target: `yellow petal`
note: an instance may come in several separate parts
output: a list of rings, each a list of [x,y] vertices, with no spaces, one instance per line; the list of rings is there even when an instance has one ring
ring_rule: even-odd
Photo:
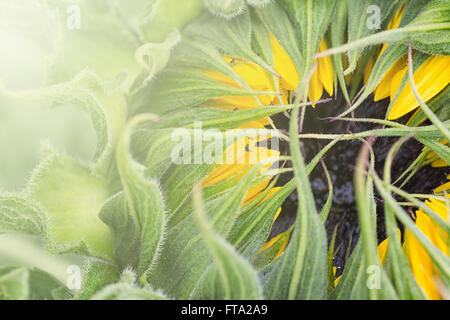
[[[238,173],[242,170],[248,166],[245,163],[247,153],[245,149],[248,145],[248,138],[245,137],[241,138],[232,145],[228,146],[225,150],[223,156],[222,155],[224,164],[217,164],[209,175],[205,179],[202,184],[203,187],[211,186],[228,178]],[[229,159],[233,159],[234,163],[230,164],[226,163],[228,154]]]
[[[253,90],[264,91],[275,91],[274,85],[271,78],[266,71],[262,68],[254,64],[248,63],[242,63],[244,64],[239,64],[233,67],[233,70],[237,72],[241,77]],[[258,97],[263,105],[269,105],[275,96],[273,95],[260,95]]]
[[[401,20],[403,16],[404,11],[404,7],[402,7],[395,13],[393,17],[389,23],[387,27],[387,30],[397,29],[399,26],[401,22]],[[381,56],[387,48],[388,46],[387,42],[386,44],[384,44],[380,52],[379,56]]]
[[[273,187],[267,194],[262,201],[263,202],[268,200],[269,199],[281,189],[281,187]]]
[[[318,64],[319,78],[323,86],[330,96],[332,96],[334,87],[333,85],[334,79],[334,74],[332,65],[332,61],[330,56],[327,56],[322,58],[318,59],[319,63]],[[321,52],[327,50],[328,48],[326,44],[325,40],[322,40],[319,47],[319,52]]]
[[[375,90],[375,94],[374,101],[378,101],[389,97],[391,90],[392,83],[396,83],[394,85],[398,89],[401,83],[402,78],[398,79],[394,77],[404,68],[406,61],[406,57],[403,57],[395,63],[391,67],[386,73],[381,81]]]
[[[278,218],[282,210],[282,207],[279,207],[277,210],[277,211],[274,217],[273,222],[275,222]]]
[[[286,248],[289,242],[290,237],[290,233],[288,234],[286,234],[286,238],[285,239],[276,256],[275,256],[273,261],[275,261],[281,257],[285,251]]]
[[[378,255],[383,265],[384,265],[386,260],[388,249],[389,243],[389,239],[387,238],[381,242],[377,247]],[[400,240],[401,236],[401,232],[400,229],[397,228],[397,234]]]
[[[438,291],[434,282],[434,278],[432,262],[425,250],[420,243],[409,230],[405,230],[405,247],[412,271],[417,283],[424,291],[428,298],[435,300],[436,299],[440,299],[441,297]]]
[[[269,178],[263,182],[249,189],[244,199],[242,204],[245,205],[247,204],[259,196],[264,189],[269,185],[271,179]]]
[[[445,253],[448,252],[447,239],[448,241],[448,235],[441,226],[440,226],[428,216],[423,217],[427,222],[429,227],[430,233],[428,236],[438,249]],[[438,214],[442,218],[447,221],[447,207],[443,201],[432,199],[428,200],[430,201],[426,201],[427,206],[434,212]]]
[[[446,167],[450,165],[443,159],[439,159],[433,162],[432,162],[431,166],[434,167]],[[429,159],[433,158],[437,156],[436,153],[432,152],[427,156],[427,159]],[[448,145],[448,141],[445,139],[444,138],[441,142],[442,144],[447,145]]]
[[[259,106],[257,101],[256,101],[254,97],[250,96],[226,96],[216,99],[216,102],[219,103],[232,105],[238,108],[239,109],[244,109],[255,108]]]
[[[263,245],[259,251],[260,252],[264,251],[268,249],[274,245],[283,235],[283,233],[281,233],[273,237]]]
[[[418,68],[414,74],[414,81],[421,98],[426,102],[436,95],[450,83],[450,78],[445,71],[450,69],[450,56],[434,56],[430,58]],[[417,108],[419,105],[411,89],[410,83],[408,82],[399,95],[397,99],[394,103],[389,113],[388,118],[390,120],[397,119],[402,116]],[[395,94],[396,90],[391,92],[391,98],[393,93]],[[406,69],[401,72],[406,74]]]
[[[262,200],[261,203],[262,203],[268,200],[269,199],[281,189],[281,187],[273,187],[265,196]],[[279,217],[282,208],[280,206],[277,211],[273,219],[273,223]],[[247,202],[249,202],[253,200],[260,194],[254,194],[256,195]]]
[[[405,7],[404,6],[398,10],[397,11],[391,20],[387,28],[389,30],[398,28],[401,22],[403,15]]]
[[[228,57],[224,57],[224,60],[228,62],[233,63],[232,68],[245,82],[251,89],[259,91],[267,91],[274,92],[275,88],[271,77],[264,69],[257,65],[252,63],[243,61],[233,62]],[[208,70],[203,73],[214,80],[236,88],[242,88],[242,86],[238,84],[231,78],[217,71]],[[231,104],[257,107],[259,102],[253,97],[236,97],[224,97],[221,99]],[[276,95],[261,95],[256,98],[258,98],[262,105],[269,105]]]
[[[279,250],[274,258],[272,262],[276,261],[284,252],[289,242],[290,236],[290,230],[287,231],[279,234],[272,238],[264,244],[261,248],[259,252],[265,251],[273,246],[279,241],[283,241],[283,242]]]
[[[225,180],[235,175],[247,167],[246,165],[232,164],[234,165],[222,164],[224,165],[219,165],[215,167],[209,176],[203,181],[202,185],[203,187],[207,187],[216,184]]]
[[[388,248],[389,243],[389,239],[387,238],[381,242],[377,247],[378,255],[383,265],[385,264]]]
[[[337,277],[334,281],[334,285],[336,288],[342,276]]]
[[[272,34],[270,37],[273,52],[274,60],[274,66],[275,70],[282,78],[280,81],[280,85],[285,89],[293,91],[295,90],[300,80],[299,73],[292,60],[287,53]]]
[[[431,167],[446,167],[450,165],[445,161],[443,159],[440,159],[433,161],[431,165],[433,166]],[[434,152],[430,152],[426,157],[427,160],[433,159],[434,158],[439,156]],[[443,139],[441,142],[442,144],[447,145],[448,143],[446,139]],[[427,147],[425,147],[421,150],[427,150]]]
[[[396,94],[400,87],[409,67],[405,66],[404,67],[395,73],[392,79],[390,87],[390,91],[389,96],[390,94],[390,99],[393,100],[395,98]]]
[[[435,193],[439,193],[444,192],[450,190],[450,181],[440,186],[435,189],[434,190]],[[448,174],[447,179],[450,180],[450,175],[449,176]]]
[[[264,119],[253,121],[239,126],[238,129],[264,129],[266,125],[270,124],[269,123],[268,118],[264,118]]]
[[[206,76],[214,80],[222,83],[227,84],[234,87],[240,87],[234,80],[229,77],[225,75],[220,72],[213,70],[208,70],[203,73],[206,75]]]
[[[275,158],[279,156],[279,151],[270,149],[263,147],[256,147],[255,144],[260,140],[254,139],[250,142],[248,138],[242,138],[238,141],[227,148],[223,156],[224,164],[220,164],[216,165],[212,172],[205,179],[202,184],[205,187],[213,185],[232,177],[236,180],[238,180],[244,177],[253,165],[269,158]],[[253,187],[248,191],[243,203],[244,205],[250,201],[266,188],[270,181],[270,178],[265,181]],[[271,167],[273,163],[268,163],[261,168],[260,172],[266,171]],[[234,162],[230,164],[226,162],[230,159]]]
[[[420,287],[424,290],[429,299],[439,299],[441,298],[435,278],[439,276],[437,271],[431,259],[426,251],[421,244],[409,230],[407,229],[405,233],[405,248],[415,278]],[[416,219],[415,224],[423,233],[427,237],[432,241],[434,245],[440,249],[444,254],[448,255],[448,245],[447,247],[448,236],[441,227],[436,224],[428,215],[424,213],[422,209],[416,210]],[[446,220],[448,219],[448,210],[441,200],[431,199],[426,201],[427,206]]]
[[[437,168],[448,167],[449,165],[446,161],[442,159],[438,159],[438,160],[432,162],[431,166],[435,168]]]
[[[319,73],[317,69],[317,67],[313,74],[310,81],[310,86],[309,90],[308,95],[310,101],[319,101],[322,96],[323,90],[323,86],[319,79]]]

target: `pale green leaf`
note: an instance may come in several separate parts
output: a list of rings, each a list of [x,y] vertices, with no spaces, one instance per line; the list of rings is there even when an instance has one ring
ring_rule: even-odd
[[[182,108],[198,105],[206,101],[226,96],[249,96],[268,95],[279,94],[268,91],[260,91],[236,88],[213,80],[206,76],[201,70],[188,68],[176,67],[166,69],[160,76],[158,81],[151,83],[150,87],[140,91],[134,98],[132,105],[132,110],[149,111],[158,114],[166,114]],[[150,106],[148,101],[155,101]]]
[[[148,287],[141,287],[136,284],[136,276],[134,272],[129,269],[123,270],[123,272],[118,282],[110,284],[98,291],[89,299],[94,300],[166,300],[168,299],[165,295],[160,292],[155,292],[152,288]]]
[[[389,266],[392,274],[391,278],[394,286],[400,299],[426,299],[422,291],[416,282],[413,275],[408,259],[403,250],[401,239],[398,235],[397,228],[397,223],[393,212],[390,206],[385,203],[384,207],[386,230],[389,243],[387,255],[389,258]],[[392,147],[387,156],[384,168],[384,181],[387,185],[391,183],[391,165],[402,144],[406,141],[407,138],[402,138]]]
[[[138,64],[146,70],[148,74],[145,80],[144,79],[144,84],[153,80],[155,76],[165,68],[168,64],[171,56],[171,52],[174,47],[180,42],[181,36],[177,29],[174,29],[167,37],[164,42],[160,43],[147,43],[138,48],[135,54]]]
[[[213,128],[223,130],[233,129],[253,121],[260,120],[278,113],[280,113],[291,109],[293,105],[282,105],[278,106],[267,106],[242,110],[237,110],[233,111],[216,108],[196,107],[184,109],[171,113],[164,117],[160,124],[155,125],[155,127],[177,127],[192,128],[195,126],[195,122],[200,123],[200,121],[203,129]]]
[[[383,23],[390,14],[392,9],[398,4],[398,0],[391,1],[377,0],[348,0],[348,42],[352,42],[370,35],[380,29]],[[353,72],[356,68],[358,60],[363,50],[359,48],[348,52],[349,62],[349,66],[345,73],[346,74]]]
[[[300,48],[302,53],[303,61],[302,68],[299,72],[301,76],[299,97],[306,97],[309,89],[309,76],[314,65],[314,56],[317,52],[320,44],[331,21],[331,19],[335,13],[335,9],[338,2],[337,0],[303,0],[299,1],[293,0],[282,0],[283,3],[296,22],[300,32]]]
[[[30,277],[29,272],[26,268],[22,267],[17,268],[11,267],[2,267],[0,270],[0,300],[25,300],[29,298],[29,279]]]
[[[107,286],[118,281],[119,279],[119,274],[115,266],[98,261],[89,259],[83,266],[81,275],[82,277],[81,290],[76,294],[75,299],[80,300],[86,300],[91,298],[94,294],[102,289]]]
[[[370,176],[366,178],[366,168],[369,156],[369,146],[363,145],[357,160],[357,165],[354,178],[355,192],[359,220],[361,231],[360,240],[363,252],[362,256],[366,269],[362,270],[359,267],[358,274],[365,273],[363,283],[359,283],[358,286],[365,286],[359,290],[368,291],[368,296],[371,300],[386,299],[398,299],[397,294],[388,276],[381,263],[377,250],[376,223],[376,206],[373,187],[373,181]],[[370,166],[374,168],[374,158],[372,154],[370,161]]]
[[[262,299],[262,291],[257,273],[250,263],[237,253],[234,247],[223,238],[215,233],[207,219],[203,207],[200,190],[199,187],[194,193],[193,201],[194,201],[195,212],[194,216],[201,233],[203,239],[207,245],[214,259],[214,263],[202,277],[192,295],[196,299],[218,299],[237,300]]]
[[[110,232],[105,224],[99,219],[98,215],[103,204],[113,193],[107,180],[101,177],[92,175],[90,168],[81,164],[65,155],[59,154],[47,148],[44,159],[33,173],[26,194],[42,206],[47,220],[47,232],[46,239],[49,250],[56,253],[77,252],[108,259],[112,258],[112,244]]]
[[[354,41],[338,47],[327,50],[316,55],[317,58],[330,55],[346,52],[350,50],[360,49],[368,46],[383,43],[402,43],[406,45],[409,39],[412,39],[413,48],[426,51],[433,54],[447,55],[449,50],[448,45],[450,34],[450,29],[449,0],[435,0],[429,2],[425,8],[420,13],[412,22],[400,28],[380,32]]]
[[[99,217],[110,228],[113,244],[114,259],[120,270],[130,267],[138,268],[137,267],[139,263],[141,243],[140,242],[140,237],[139,226],[135,220],[130,210],[123,192],[123,191],[107,200],[100,212]]]
[[[274,265],[269,275],[264,288],[264,293],[267,299],[325,299],[327,290],[327,243],[325,230],[316,210],[314,199],[308,177],[308,173],[300,149],[298,135],[298,122],[299,108],[293,110],[290,125],[290,132],[291,136],[290,147],[295,175],[295,182],[299,199],[296,226],[290,243],[284,254]]]
[[[332,47],[336,47],[342,45],[344,41],[348,18],[348,1],[344,0],[341,0],[338,5],[336,9],[336,16],[332,19],[331,23],[330,28],[333,32],[330,32],[330,38]],[[348,104],[350,105],[350,99],[348,93],[346,84],[343,72],[343,55],[335,55],[332,57],[333,61],[333,65],[335,73],[339,82],[340,87]]]
[[[266,28],[277,40],[292,60],[298,71],[303,67],[302,55],[299,45],[300,39],[299,31],[298,30],[291,21],[287,13],[277,2],[274,1],[265,7],[254,9],[254,11]]]
[[[138,232],[137,236],[139,243],[139,257],[138,264],[136,268],[140,281],[146,282],[145,278],[155,262],[162,243],[166,224],[165,207],[161,191],[159,181],[151,177],[145,177],[145,167],[141,164],[135,161],[130,154],[129,145],[132,131],[137,124],[144,121],[157,120],[156,116],[144,114],[136,117],[128,123],[119,142],[116,152],[117,164],[121,179],[124,191],[124,196],[127,202],[127,210],[124,203],[120,206],[121,216],[129,213],[134,221],[135,226],[130,222],[133,228]]]
[[[446,102],[450,100],[450,87],[449,85],[432,99],[428,104],[429,108],[435,113],[437,114],[441,121],[445,121],[450,119],[450,117],[447,108],[445,108]],[[421,110],[412,117],[411,121],[408,122],[408,125],[413,127],[419,125],[424,122],[427,118],[424,112]]]
[[[65,285],[48,273],[36,268],[32,268],[34,269],[29,269],[29,288],[30,292],[29,299],[34,300],[54,300],[54,291],[60,288],[65,288]]]
[[[206,42],[219,49],[221,53],[232,57],[245,59],[259,65],[271,73],[275,73],[272,67],[257,55],[251,48],[251,40],[252,36],[250,15],[248,10],[244,10],[244,13],[235,18],[231,22],[219,17],[215,17],[210,14],[206,13],[201,16],[194,22],[185,28],[186,35],[202,42]]]
[[[46,231],[46,222],[45,215],[42,208],[36,203],[20,195],[8,194],[0,195],[0,232],[8,232],[15,231],[35,235],[44,236]]]
[[[184,26],[193,20],[204,11],[204,0],[185,0],[181,1],[177,0],[151,0],[147,1],[137,0],[133,0],[136,4],[134,12],[139,14],[134,23],[143,42],[162,42],[170,32],[175,28],[179,30],[182,30]],[[120,6],[129,7],[129,1],[116,0],[120,3]],[[142,6],[146,4],[148,5],[149,10],[142,10]]]
[[[160,256],[165,259],[159,259],[149,278],[152,285],[156,288],[161,288],[165,292],[171,296],[179,299],[188,298],[194,289],[197,283],[213,260],[213,258],[205,242],[199,235],[199,231],[195,220],[193,216],[193,210],[191,205],[189,205],[187,214],[175,225],[169,227],[166,238],[166,241]],[[205,209],[207,213],[209,221],[213,224],[214,230],[223,237],[227,235],[232,226],[237,215],[242,201],[247,191],[252,184],[254,175],[247,174],[243,179],[225,193],[219,195],[215,195],[210,199],[205,196]]]
[[[271,231],[273,223],[273,220],[277,211],[286,199],[293,191],[295,187],[295,182],[291,180],[267,200],[255,206],[249,210],[243,207],[243,212],[239,215],[233,228],[230,232],[227,238],[238,250],[240,254],[249,259],[251,259],[255,256],[266,241]]]
[[[111,2],[106,0],[93,1],[83,0],[71,6],[64,2],[58,1],[52,1],[52,9],[59,11],[59,29],[61,34],[58,39],[56,52],[50,63],[48,79],[49,84],[63,83],[70,80],[76,75],[85,69],[89,69],[105,78],[114,78],[120,73],[126,75],[125,87],[129,87],[141,70],[134,56],[134,52],[140,45],[140,41],[130,28],[123,24],[115,8]]]

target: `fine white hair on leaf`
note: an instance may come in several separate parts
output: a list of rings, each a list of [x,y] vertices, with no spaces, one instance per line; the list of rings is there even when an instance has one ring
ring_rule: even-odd
[[[132,267],[127,266],[124,270],[123,270],[120,278],[120,282],[128,284],[133,285],[136,283],[136,278],[137,280],[136,274]]]
[[[244,0],[205,0],[205,4],[210,13],[217,16],[227,19],[231,19],[240,15],[245,11],[246,5]]]

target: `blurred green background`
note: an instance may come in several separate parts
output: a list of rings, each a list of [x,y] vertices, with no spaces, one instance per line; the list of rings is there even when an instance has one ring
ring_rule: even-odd
[[[58,149],[85,161],[89,160],[95,147],[95,134],[85,113],[70,106],[65,106],[51,110],[48,105],[25,103],[0,95],[0,190],[16,191],[24,187],[28,175],[38,162],[40,145],[41,141],[46,141]],[[35,35],[40,22],[33,19],[26,21],[22,20],[4,19],[5,11],[0,11],[0,41],[0,84],[7,90],[17,92],[36,89],[43,86],[45,82],[47,60],[52,53],[51,41],[43,41],[44,37]]]
[[[96,143],[95,133],[86,114],[70,105],[52,109],[44,103],[26,103],[0,93],[0,192],[18,192],[24,188],[31,171],[37,166],[40,158],[40,147],[42,142],[48,143],[57,149],[85,162],[91,159]],[[48,28],[47,22],[42,16],[42,12],[33,7],[16,6],[10,1],[0,1],[0,86],[9,91],[16,93],[26,90],[34,90],[44,86],[46,78],[47,61],[53,52],[52,35]],[[46,252],[42,240],[26,236],[13,234],[11,235],[0,235],[0,265],[13,264],[40,268],[57,276],[60,280],[64,279],[66,265],[80,260],[72,257],[54,257]]]
[[[68,105],[52,109],[49,102],[34,103],[26,102],[18,98],[21,92],[38,90],[46,84],[46,70],[52,57],[60,62],[62,78],[51,79],[52,83],[70,80],[73,75],[88,65],[92,71],[104,71],[104,63],[117,58],[118,66],[106,66],[106,70],[114,73],[130,61],[122,61],[128,57],[139,71],[139,67],[127,50],[132,50],[122,41],[118,47],[119,54],[115,55],[107,45],[109,37],[120,42],[123,36],[120,32],[124,23],[129,27],[135,27],[137,32],[144,42],[163,41],[167,33],[174,27],[180,28],[198,15],[203,9],[203,0],[163,0],[159,1],[145,0],[19,0],[0,0],[0,192],[19,192],[24,189],[31,172],[39,164],[41,145],[44,143],[85,163],[90,161],[96,146],[96,136],[87,116],[80,110]],[[75,257],[55,257],[46,252],[43,240],[21,235],[0,235],[0,265],[13,264],[38,267],[53,274],[59,278],[64,279],[66,264],[81,261]],[[81,30],[73,30],[65,25],[65,18],[68,14],[67,10],[71,4],[81,6]],[[120,13],[116,18],[115,11],[109,12],[106,8],[113,2]],[[56,45],[64,38],[66,46],[56,54]],[[60,9],[58,14],[47,8]],[[93,39],[84,39],[86,34]],[[147,18],[152,12],[152,19]],[[105,13],[113,14],[108,17]]]

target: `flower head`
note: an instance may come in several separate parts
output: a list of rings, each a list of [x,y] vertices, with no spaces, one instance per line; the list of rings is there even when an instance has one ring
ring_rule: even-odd
[[[439,273],[430,256],[420,242],[409,229],[406,229],[404,236],[404,245],[403,247],[409,261],[414,278],[429,299],[441,299],[442,295],[439,288]],[[420,207],[415,213],[415,224],[434,245],[443,253],[448,256],[448,234],[428,215]],[[450,202],[432,198],[425,201],[425,205],[447,222],[450,218]],[[389,242],[388,237],[378,245],[378,254],[383,265],[386,259]],[[450,181],[433,190],[436,193],[443,193],[446,197],[450,199],[450,194],[446,193],[450,190]],[[446,179],[450,179],[450,174]]]
[[[241,110],[263,106],[292,103],[293,92],[295,91],[300,81],[300,74],[293,61],[285,50],[273,35],[269,35],[273,54],[273,67],[279,77],[273,76],[262,67],[254,63],[239,58],[224,56],[223,58],[242,79],[249,88],[258,91],[266,91],[267,94],[255,96],[225,96],[205,103],[206,106],[215,107],[228,110]],[[324,89],[329,95],[333,95],[334,85],[333,87],[334,76],[331,58],[327,56],[322,58],[316,59],[316,68],[311,78],[308,96],[310,101],[317,101],[322,97]],[[212,79],[236,88],[244,88],[234,80],[218,71],[208,70],[204,73]],[[264,126],[270,123],[267,117],[251,124],[259,127]],[[319,52],[328,50],[325,40],[322,40],[319,47]]]
[[[406,80],[408,68],[407,63],[407,54],[396,61],[386,73],[381,81],[376,88],[374,94],[374,101],[378,101],[389,97],[393,103],[388,114],[388,120],[395,120],[418,108],[419,104],[412,90],[409,81]],[[450,56],[445,56],[435,55],[430,57],[415,70],[413,78],[418,91],[423,100],[426,102],[430,100],[443,90],[450,82],[450,78],[444,70],[450,69]],[[404,13],[404,6],[395,13],[388,26],[387,29],[395,29],[399,27]],[[373,65],[369,63],[365,71],[365,77],[366,81]],[[390,45],[384,44],[378,56],[378,60]]]
[[[442,295],[439,288],[440,275],[430,256],[417,238],[413,234],[410,230],[406,229],[405,234],[404,247],[409,260],[414,277],[419,285],[430,299],[441,299]],[[448,235],[441,226],[440,226],[428,215],[420,208],[415,213],[416,217],[415,224],[443,254],[448,256],[449,249],[448,242]],[[430,209],[447,222],[450,218],[450,202],[431,198],[424,202]],[[435,189],[435,192],[444,193],[447,198],[450,199],[450,194],[446,194],[450,189],[450,182],[447,183]]]

